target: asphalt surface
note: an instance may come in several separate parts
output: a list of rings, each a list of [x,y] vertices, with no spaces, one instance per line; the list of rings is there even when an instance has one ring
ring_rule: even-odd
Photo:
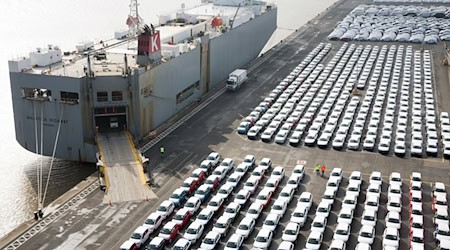
[[[98,191],[81,200],[52,224],[22,245],[20,249],[117,249],[145,219],[152,212],[186,179],[197,165],[212,151],[218,152],[224,157],[233,158],[236,163],[240,163],[247,154],[255,155],[258,163],[264,157],[270,157],[274,164],[285,167],[287,177],[298,160],[307,160],[307,173],[297,193],[296,198],[304,191],[310,191],[314,197],[314,204],[310,212],[308,220],[296,242],[297,250],[302,248],[308,235],[315,209],[322,196],[329,172],[335,166],[343,169],[345,178],[340,187],[333,210],[328,220],[328,224],[321,249],[326,249],[331,241],[341,203],[350,173],[355,170],[362,171],[364,181],[352,227],[352,234],[348,243],[348,249],[353,249],[357,242],[356,235],[359,229],[368,177],[373,170],[381,171],[385,181],[392,171],[400,172],[403,178],[407,179],[412,171],[421,172],[424,181],[423,190],[427,250],[435,247],[432,238],[432,217],[430,187],[429,183],[439,181],[450,184],[450,170],[448,161],[440,158],[408,159],[381,155],[377,153],[327,150],[307,147],[293,147],[271,143],[255,142],[237,134],[235,130],[240,122],[284,77],[288,75],[319,42],[328,42],[324,39],[332,30],[335,24],[351,11],[355,6],[369,1],[360,1],[350,0],[339,3],[324,15],[314,19],[304,28],[275,48],[273,53],[267,53],[261,64],[249,71],[249,79],[239,91],[232,93],[226,92],[186,122],[146,153],[153,167],[151,171],[155,184],[152,189],[158,198],[148,200],[108,204],[103,202],[104,192]],[[428,47],[434,52],[437,104],[438,108],[446,111],[450,110],[447,98],[450,94],[447,66],[443,66],[436,62],[441,60],[443,53],[442,45]],[[384,216],[386,212],[386,203],[387,183],[384,181],[379,214],[376,228],[377,238],[373,245],[373,249],[381,249],[381,235],[384,229]],[[408,211],[407,180],[402,184],[404,189],[402,215],[403,224],[400,232],[402,250],[408,245]],[[282,230],[288,221],[289,216],[296,204],[294,199],[278,227],[270,249],[276,249],[281,240]],[[257,229],[245,243],[244,249],[250,249],[253,240],[270,208],[265,209],[257,224]],[[328,169],[324,178],[312,174],[312,167],[317,163],[325,164]],[[158,148],[163,144],[167,154],[161,159]],[[249,205],[247,205],[232,226],[236,227]],[[343,43],[332,41],[333,49],[338,49]],[[220,250],[234,229],[221,242]],[[284,186],[287,178],[285,177],[278,190]],[[278,195],[278,191],[271,204]],[[211,222],[206,231],[211,227]]]

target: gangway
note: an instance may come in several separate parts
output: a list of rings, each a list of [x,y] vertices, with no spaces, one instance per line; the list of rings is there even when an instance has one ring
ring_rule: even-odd
[[[155,194],[146,183],[147,180],[144,173],[141,159],[138,154],[132,140],[132,136],[126,131],[117,132],[99,133],[97,135],[97,143],[103,167],[103,171],[106,183],[106,193],[104,199],[104,203],[122,202],[147,199],[156,198]]]

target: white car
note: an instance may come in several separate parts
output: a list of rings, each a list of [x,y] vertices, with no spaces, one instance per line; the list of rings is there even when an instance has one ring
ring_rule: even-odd
[[[375,228],[372,226],[366,225],[362,225],[358,235],[358,242],[361,243],[365,243],[369,245],[370,245],[373,243],[375,235]]]
[[[369,184],[375,184],[381,186],[382,184],[382,177],[381,172],[375,171],[373,172],[372,172],[369,178]]]
[[[220,165],[221,166],[225,166],[223,167],[227,168],[227,172],[228,172],[233,169],[235,165],[233,159],[229,158],[224,158]]]
[[[154,249],[163,249],[165,248],[166,240],[163,238],[157,236],[152,239],[148,245],[147,248]],[[131,246],[127,247],[123,247],[121,246],[120,250],[125,249],[132,249]],[[176,242],[180,245],[182,243],[178,243],[178,241]],[[188,245],[189,244],[191,243],[187,241]]]
[[[293,222],[289,222],[286,226],[283,232],[282,239],[284,241],[295,242],[297,238],[300,231],[300,227],[299,224]]]
[[[448,209],[444,209],[441,208],[437,209],[434,215],[433,221],[435,225],[441,224],[442,223],[446,223],[448,224],[449,222]]]
[[[238,173],[234,173],[230,175],[227,179],[227,181],[225,185],[228,185],[233,187],[234,188],[238,185],[243,175],[242,175]]]
[[[201,249],[209,250],[213,250],[219,242],[221,237],[220,234],[213,231],[209,231],[205,237],[204,237],[202,242],[200,246]]]
[[[256,223],[254,219],[249,217],[244,217],[241,221],[239,225],[238,225],[235,233],[241,235],[245,238],[248,238],[253,231]]]
[[[237,218],[240,213],[241,207],[241,205],[237,203],[232,202],[228,204],[228,205],[225,209],[223,213],[223,216],[231,218],[233,221]]]
[[[132,234],[129,240],[135,242],[139,249],[146,241],[147,241],[150,235],[150,231],[147,227],[141,226],[135,229],[135,230]]]
[[[183,238],[187,239],[188,240],[193,244],[195,244],[196,243],[198,239],[200,239],[203,233],[204,229],[204,225],[198,222],[194,221],[195,222],[192,222],[186,230],[183,236]]]
[[[336,197],[336,193],[335,189],[329,189],[328,186],[324,193],[322,197],[321,203],[323,202],[327,203],[332,207],[334,203]]]
[[[395,228],[399,230],[400,230],[402,222],[400,213],[396,212],[388,212],[385,219],[386,227]]]
[[[400,186],[401,188],[402,184],[402,179],[400,173],[396,172],[392,172],[390,175],[389,180],[389,184],[390,186],[394,184]]]
[[[422,177],[421,179],[421,173],[417,172],[412,172],[410,176],[410,181],[421,181]]]
[[[252,171],[251,176],[254,177],[258,177],[261,181],[264,176],[266,171],[264,168],[260,167],[257,167]]]
[[[362,182],[362,177],[360,176],[362,176],[360,171],[353,171],[350,176],[349,178],[349,182],[354,182],[359,184],[359,186],[360,186]]]
[[[379,199],[381,195],[381,185],[380,185],[373,183],[372,184],[368,184],[370,185],[368,186],[366,196],[375,196]]]
[[[296,190],[297,190],[299,185],[301,181],[301,178],[299,176],[295,175],[291,175],[286,184],[287,187],[291,187],[295,189]]]
[[[364,211],[361,218],[361,224],[364,225],[368,225],[374,227],[375,227],[377,220],[377,212],[374,210],[368,209],[370,210],[364,210]]]
[[[330,177],[327,182],[326,187],[327,190],[332,190],[336,193],[339,188],[340,180],[339,181],[338,177]]]
[[[365,150],[369,150],[370,151],[374,150],[376,137],[374,136],[367,136],[364,141],[363,143],[363,147]]]
[[[264,208],[268,206],[271,200],[273,193],[273,191],[266,189],[262,189],[258,194],[254,202],[255,204],[259,204],[263,205]]]
[[[203,225],[204,225],[208,224],[209,220],[210,222],[211,220],[214,215],[214,211],[210,210],[205,208],[204,210],[203,208],[197,216],[194,222],[197,222]]]
[[[241,176],[241,179],[243,175],[246,175],[244,174],[248,172],[249,166],[246,164],[242,163],[238,165],[235,169],[233,173],[233,174],[237,174]]]
[[[371,250],[371,245],[370,245],[366,243],[358,243],[355,248],[355,250]]]
[[[295,247],[293,243],[291,242],[284,241],[282,242],[281,242],[277,250],[294,250]]]
[[[289,204],[293,198],[295,194],[295,189],[291,187],[285,186],[281,191],[277,199],[278,200],[283,200],[287,202]]]
[[[446,194],[446,189],[444,183],[440,182],[436,182],[433,186],[433,196],[435,196],[440,193],[445,194]]]
[[[424,229],[411,229],[410,232],[410,249],[413,250],[424,250],[425,248],[424,233]]]
[[[262,204],[252,203],[247,211],[246,216],[247,217],[252,218],[256,220],[257,220],[261,213],[263,209],[263,205]]]
[[[276,227],[277,227],[282,216],[278,214],[274,214],[270,213],[266,218],[264,221],[262,228],[265,229],[272,230],[270,231],[275,231]]]
[[[441,222],[441,223],[435,225],[435,229],[434,234],[436,241],[440,242],[445,241],[450,241],[450,229],[448,223]]]
[[[346,207],[345,208],[341,208],[340,213],[339,213],[337,221],[339,224],[344,223],[351,225],[353,218],[354,214],[354,210],[350,208]]]
[[[285,173],[285,169],[283,167],[279,166],[275,167],[272,171],[270,178],[274,178],[277,179],[281,181],[284,177]]]
[[[295,176],[294,175],[299,177],[300,179],[301,180],[302,180],[305,172],[305,169],[304,165],[296,165],[292,171],[291,176]]]
[[[193,196],[188,199],[184,205],[183,208],[185,208],[191,212],[191,214],[192,214],[196,213],[199,209],[201,205],[201,201],[200,198]]]
[[[219,163],[220,159],[220,155],[216,152],[212,152],[207,156],[206,160],[210,161],[212,166],[217,166]]]
[[[337,178],[339,183],[341,182],[343,176],[343,172],[341,168],[333,168],[330,174],[330,178]]]
[[[436,193],[433,200],[433,210],[436,211],[439,209],[445,209],[449,210],[448,209],[447,195],[443,193]]]
[[[225,246],[224,250],[232,250],[236,249],[236,250],[240,249],[243,243],[244,239],[244,237],[238,234],[233,234],[229,239],[225,245]]]
[[[340,240],[333,240],[330,245],[329,250],[345,250],[346,248],[346,243]]]
[[[251,155],[246,155],[242,163],[240,164],[243,164],[247,166],[249,167],[247,168],[253,168],[255,164],[255,156]]]
[[[149,229],[150,234],[157,230],[161,224],[163,220],[163,219],[162,215],[155,212],[154,212],[150,214],[144,222],[143,225]]]
[[[330,213],[331,209],[331,204],[325,201],[321,201],[318,205],[316,211],[316,216],[323,216],[328,217]]]
[[[221,215],[217,220],[212,229],[212,231],[219,233],[222,236],[220,237],[224,237],[228,232],[231,227],[232,219],[228,217]]]
[[[410,190],[410,202],[411,204],[415,203],[422,204],[422,191]]]
[[[346,196],[347,194],[354,195],[357,197],[359,196],[360,190],[360,186],[359,182],[354,181],[350,181],[347,187]]]
[[[310,207],[311,208],[313,200],[313,195],[309,192],[303,192],[298,199],[297,206],[302,206],[306,208],[309,212]]]
[[[397,229],[395,228],[386,228],[383,234],[383,246],[391,246],[396,248],[397,250],[399,246],[399,233]]]
[[[269,178],[266,182],[264,186],[264,188],[274,191],[278,188],[279,182],[280,182],[279,179],[273,178]]]
[[[311,232],[306,242],[306,249],[316,250],[320,249],[321,244],[323,239],[323,234],[319,232]]]
[[[257,190],[260,180],[261,179],[257,176],[250,176],[245,183],[243,189],[246,190],[247,190],[252,194]]]
[[[156,211],[156,213],[160,214],[162,216],[163,220],[165,219],[173,213],[175,206],[175,205],[172,201],[166,200],[162,202]]]
[[[258,166],[259,167],[261,167],[267,171],[267,170],[271,168],[272,164],[272,162],[270,158],[263,158]]]
[[[343,242],[347,242],[349,238],[351,232],[350,227],[350,225],[345,223],[339,223],[336,227],[333,238],[335,240],[342,240]]]
[[[310,231],[324,233],[325,229],[326,229],[327,221],[327,217],[321,216],[316,216],[312,222]]]
[[[241,205],[244,205],[248,201],[250,196],[251,196],[251,192],[250,191],[245,189],[242,189],[236,194],[235,198],[233,202],[237,203]]]
[[[397,197],[401,198],[402,196],[402,191],[401,187],[397,184],[391,184],[388,189],[388,200],[390,196],[391,197]]]
[[[288,203],[286,200],[282,199],[277,199],[272,206],[271,209],[270,213],[273,214],[277,214],[281,216],[283,216],[286,211]]]
[[[208,204],[206,208],[210,210],[215,212],[216,213],[222,208],[224,204],[224,200],[223,198],[218,196],[213,196],[215,197],[212,197]]]
[[[295,210],[292,212],[291,216],[290,221],[296,223],[300,225],[300,227],[303,227],[308,217],[308,210],[306,207],[302,206],[297,206]]]
[[[379,204],[379,198],[376,196],[367,195],[366,198],[364,209],[365,210],[371,209],[375,211],[376,212],[378,212]]]
[[[269,247],[271,243],[273,235],[273,232],[270,230],[264,229],[264,228],[260,230],[255,239],[253,245],[254,248],[261,249],[269,249]]]
[[[355,210],[357,203],[358,205],[357,196],[350,194],[349,194],[345,196],[342,202],[342,208],[349,208],[353,210]]]
[[[388,212],[399,212],[400,214],[402,207],[402,202],[400,197],[395,197],[395,196],[393,197],[389,197],[388,199],[387,208]]]
[[[216,176],[219,178],[219,182],[220,181],[224,180],[227,173],[228,173],[228,169],[226,167],[222,166],[217,166],[219,167],[216,167],[213,171],[211,176]]]
[[[233,186],[227,184],[227,183],[223,185],[222,186],[219,190],[218,190],[216,195],[215,196],[223,198],[225,200],[227,200],[231,195],[234,188]]]

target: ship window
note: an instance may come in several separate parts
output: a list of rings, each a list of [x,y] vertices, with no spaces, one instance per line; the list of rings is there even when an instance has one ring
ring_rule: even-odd
[[[112,101],[121,101],[123,100],[123,96],[122,91],[112,91]]]
[[[60,94],[61,101],[63,102],[78,103],[79,101],[79,94],[74,92],[67,92],[61,91]]]
[[[22,88],[21,91],[22,98],[31,99],[47,100],[51,100],[51,95],[52,97],[51,91],[47,89],[29,88]]]
[[[106,92],[97,92],[97,102],[107,102],[108,100],[108,93]]]

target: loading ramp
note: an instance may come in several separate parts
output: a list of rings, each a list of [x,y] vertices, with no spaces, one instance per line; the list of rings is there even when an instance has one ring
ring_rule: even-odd
[[[105,203],[133,201],[156,198],[155,194],[146,183],[146,177],[143,170],[143,167],[138,154],[134,146],[131,135],[126,131],[116,131],[118,132],[98,133],[97,138],[97,143],[104,168],[104,173],[107,187],[104,199]]]

